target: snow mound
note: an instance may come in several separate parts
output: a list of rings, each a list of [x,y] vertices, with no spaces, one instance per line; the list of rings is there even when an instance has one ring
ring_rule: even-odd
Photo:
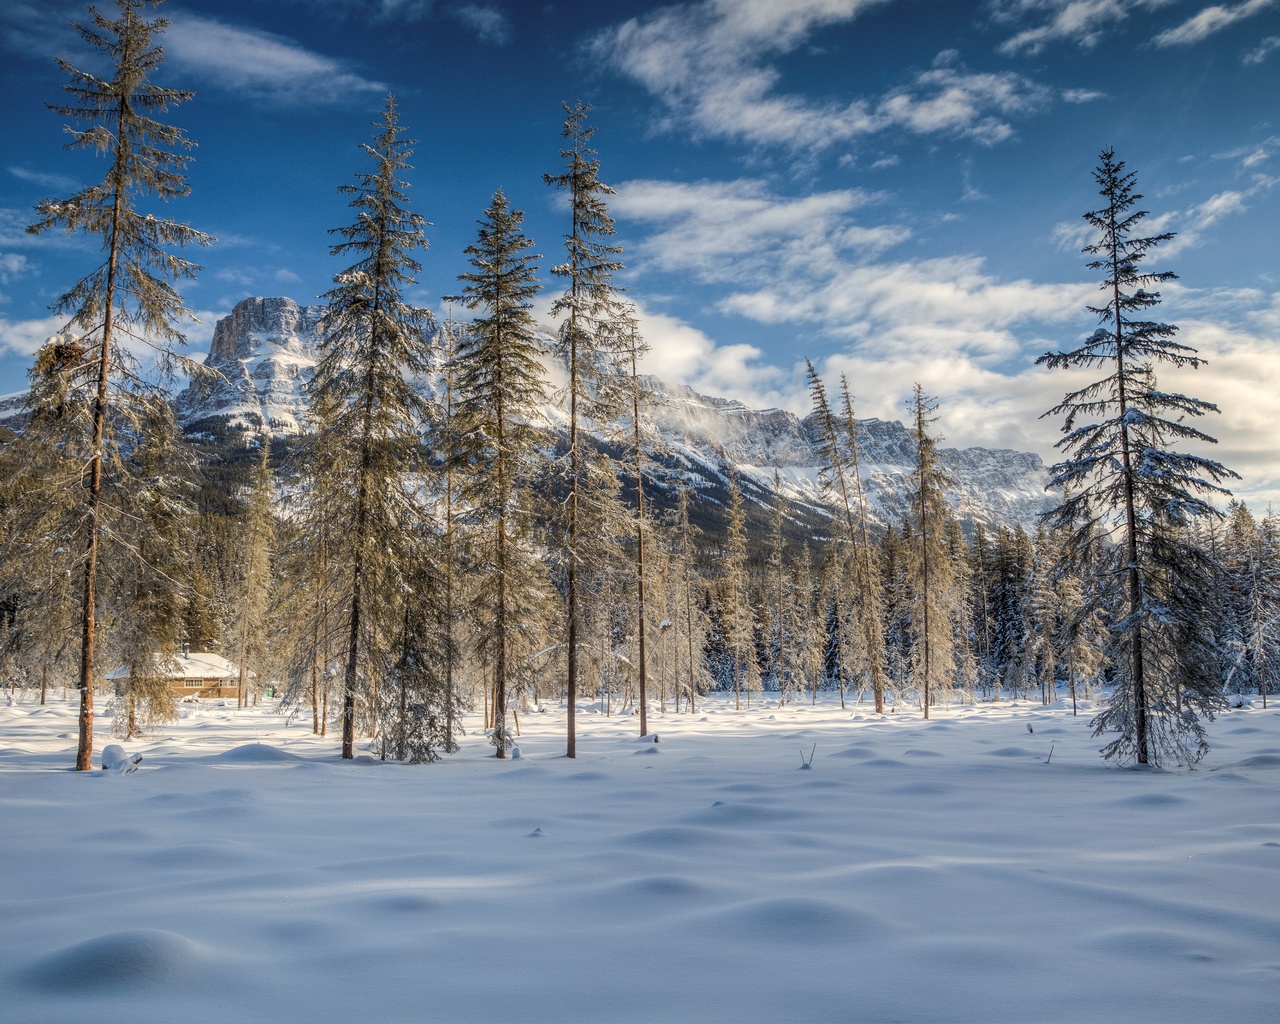
[[[827,901],[802,897],[785,897],[750,902],[709,916],[717,926],[731,933],[744,933],[753,935],[760,941],[772,944],[845,944],[883,939],[889,932],[889,926],[878,917]]]
[[[684,820],[700,824],[748,826],[767,825],[772,822],[781,822],[793,820],[799,816],[799,812],[790,809],[747,803],[728,803],[717,801],[710,807],[698,810],[685,815]]]
[[[1273,767],[1280,767],[1280,753],[1266,752],[1245,759],[1239,762],[1240,767],[1256,768]]]
[[[837,758],[864,759],[873,758],[878,756],[878,752],[875,748],[861,744],[855,744],[835,752],[829,756]]]
[[[177,933],[159,930],[141,929],[106,934],[57,951],[41,959],[28,974],[28,980],[35,986],[52,990],[90,990],[145,986],[184,981],[208,955],[202,947]]]
[[[738,842],[728,834],[712,829],[687,826],[665,826],[645,830],[623,837],[623,841],[629,845],[644,848],[654,849],[666,852],[671,850],[708,848]]]
[[[291,763],[302,762],[304,758],[269,744],[261,743],[251,743],[238,746],[218,754],[212,755],[206,760],[219,763],[256,764],[274,762]]]

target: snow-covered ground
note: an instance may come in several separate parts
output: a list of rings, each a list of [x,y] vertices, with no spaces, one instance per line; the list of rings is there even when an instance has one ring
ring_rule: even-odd
[[[1117,770],[1101,761],[1086,722],[1062,705],[999,704],[877,716],[828,702],[737,711],[715,699],[694,714],[651,716],[660,743],[637,741],[637,718],[582,714],[577,760],[563,757],[563,712],[521,714],[521,758],[498,762],[476,732],[457,755],[430,767],[338,760],[335,737],[312,738],[308,722],[289,725],[271,709],[202,708],[127,752],[145,755],[136,773],[72,773],[75,716],[68,705],[0,707],[0,1018],[25,1024],[74,1020],[152,1022],[833,1020],[846,1021],[1274,1021],[1280,1018],[1280,711],[1252,706],[1229,711],[1210,727],[1211,753],[1197,771]]]

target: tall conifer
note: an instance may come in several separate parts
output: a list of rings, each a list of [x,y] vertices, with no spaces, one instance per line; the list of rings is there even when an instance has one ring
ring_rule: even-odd
[[[567,685],[567,757],[576,757],[576,704],[579,680],[581,612],[580,578],[586,557],[584,521],[594,510],[587,505],[610,500],[615,475],[592,457],[583,422],[609,423],[624,401],[626,340],[613,275],[622,269],[621,248],[607,241],[614,235],[614,222],[607,209],[606,197],[615,192],[599,179],[599,162],[590,144],[596,129],[585,123],[591,106],[579,103],[572,107],[565,104],[563,173],[544,175],[544,182],[568,193],[571,230],[565,235],[567,262],[552,267],[552,273],[565,280],[566,290],[553,304],[552,314],[561,317],[557,351],[568,371],[566,394],[569,416],[568,452],[566,457],[567,495],[564,503]]]
[[[1192,540],[1188,527],[1199,517],[1219,515],[1209,500],[1228,493],[1221,484],[1236,475],[1216,461],[1174,449],[1180,443],[1212,444],[1215,439],[1190,424],[1217,409],[1212,403],[1159,389],[1156,368],[1195,369],[1203,363],[1193,348],[1175,341],[1177,326],[1144,318],[1162,299],[1154,287],[1176,279],[1173,273],[1145,271],[1142,262],[1173,234],[1140,235],[1139,228],[1148,211],[1137,209],[1136,176],[1107,148],[1093,174],[1104,205],[1083,215],[1098,239],[1083,250],[1092,258],[1087,268],[1102,272],[1103,303],[1088,308],[1101,326],[1078,348],[1044,354],[1037,362],[1050,368],[1100,371],[1103,376],[1070,393],[1045,415],[1063,416],[1063,437],[1057,444],[1067,458],[1051,469],[1052,483],[1067,495],[1049,520],[1067,529],[1069,548],[1081,553],[1099,532],[1112,542],[1112,556],[1102,571],[1124,581],[1123,609],[1113,624],[1110,660],[1119,678],[1108,705],[1094,720],[1095,735],[1119,734],[1102,749],[1105,757],[1145,764],[1169,759],[1194,764],[1207,749],[1198,716],[1210,716],[1221,703],[1218,681],[1209,677],[1202,622],[1209,572],[1206,555]]]
[[[138,201],[149,198],[167,201],[189,194],[185,172],[193,143],[179,128],[159,122],[154,116],[191,98],[192,93],[153,85],[148,79],[163,63],[164,49],[154,41],[168,25],[164,17],[149,21],[141,13],[156,0],[116,0],[118,15],[114,20],[90,7],[90,21],[75,26],[82,39],[110,64],[109,80],[58,58],[72,100],[51,109],[75,122],[67,148],[104,154],[110,162],[105,178],[65,199],[41,201],[29,232],[40,233],[57,228],[101,237],[102,262],[55,301],[54,311],[69,314],[76,353],[45,366],[68,395],[90,396],[86,419],[84,482],[78,528],[83,549],[80,568],[81,603],[80,710],[76,770],[91,768],[98,623],[100,544],[112,515],[104,500],[104,476],[120,460],[113,454],[146,417],[146,406],[160,400],[155,388],[140,375],[125,343],[131,340],[153,347],[164,370],[179,358],[178,347],[185,341],[177,324],[191,318],[172,282],[193,277],[199,268],[168,249],[214,240],[186,225],[142,211]]]
[[[529,490],[541,437],[533,424],[547,402],[543,349],[535,332],[531,303],[539,290],[533,242],[522,233],[523,212],[512,209],[504,193],[499,189],[479,224],[479,239],[465,250],[474,269],[459,276],[466,285],[458,301],[479,314],[458,342],[454,358],[460,445],[457,457],[466,474],[463,497],[477,526],[480,575],[475,589],[476,609],[485,627],[479,638],[481,651],[492,670],[494,700],[493,739],[498,758],[506,757],[510,741],[507,731],[507,703],[518,673],[512,653],[529,648],[516,642],[532,625],[526,610],[540,602],[545,577],[531,549],[534,526]]]
[[[352,759],[358,706],[400,655],[404,630],[403,599],[419,553],[414,549],[421,537],[415,481],[424,468],[420,433],[428,415],[424,401],[412,385],[430,369],[427,339],[430,315],[406,301],[403,294],[421,268],[413,253],[426,248],[424,218],[408,209],[401,173],[410,168],[413,141],[404,138],[393,97],[389,96],[373,142],[362,146],[374,169],[356,174],[354,184],[340,186],[357,215],[353,224],[332,230],[342,239],[330,249],[333,256],[355,257],[356,262],[335,276],[324,318],[320,358],[309,388],[319,415],[316,443],[317,462],[324,472],[312,478],[317,488],[311,503],[320,515],[334,518],[328,555],[334,594],[346,621],[340,637],[343,681],[342,757]]]

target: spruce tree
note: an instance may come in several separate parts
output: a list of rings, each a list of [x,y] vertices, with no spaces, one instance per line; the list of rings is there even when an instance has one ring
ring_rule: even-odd
[[[677,504],[671,527],[673,541],[672,574],[676,581],[672,620],[673,639],[677,650],[677,663],[684,666],[683,671],[677,668],[677,691],[675,704],[678,712],[681,692],[686,697],[690,714],[695,712],[697,696],[710,688],[712,681],[704,655],[709,626],[701,597],[702,586],[697,567],[697,545],[689,511],[689,487],[682,483],[677,494]]]
[[[177,440],[180,430],[167,403],[155,402],[128,455],[129,476],[138,483],[130,491],[129,515],[120,518],[104,541],[103,551],[111,556],[104,562],[101,576],[105,631],[103,648],[124,671],[117,678],[117,694],[113,704],[115,733],[130,740],[154,726],[177,719],[176,703],[168,681],[183,645],[183,607],[186,599],[182,579],[190,549],[196,467],[190,455]]]
[[[357,710],[399,656],[404,628],[404,599],[418,553],[413,550],[422,533],[415,489],[424,468],[420,433],[428,412],[413,383],[430,369],[428,343],[429,315],[402,297],[421,268],[413,253],[426,247],[424,218],[408,209],[402,173],[408,168],[414,142],[403,137],[393,96],[388,97],[372,143],[361,145],[374,169],[356,174],[354,184],[339,186],[356,212],[355,223],[333,230],[342,240],[331,247],[332,256],[355,257],[356,262],[335,276],[323,321],[320,359],[308,388],[318,420],[315,449],[319,468],[310,500],[316,513],[330,519],[328,556],[333,594],[345,621],[339,636],[343,684],[342,758],[353,758]]]
[[[842,376],[839,410],[832,409],[824,384],[810,361],[806,360],[809,387],[818,429],[817,446],[824,488],[837,500],[840,548],[848,572],[840,574],[841,635],[842,669],[870,680],[877,714],[884,713],[885,669],[886,656],[880,596],[881,589],[869,536],[867,499],[861,479],[856,419],[848,381]]]
[[[1083,215],[1098,239],[1083,250],[1092,258],[1087,268],[1102,272],[1103,303],[1088,308],[1101,326],[1078,348],[1045,354],[1036,362],[1053,369],[1100,371],[1104,376],[1070,392],[1046,415],[1063,416],[1063,437],[1057,444],[1067,458],[1051,469],[1051,485],[1063,488],[1065,497],[1049,521],[1066,529],[1069,549],[1080,552],[1099,532],[1112,544],[1104,571],[1123,581],[1122,607],[1112,624],[1110,660],[1118,679],[1107,706],[1093,721],[1095,735],[1118,734],[1103,749],[1104,757],[1140,763],[1195,763],[1207,749],[1200,720],[1222,705],[1219,682],[1205,671],[1206,638],[1200,624],[1205,608],[1210,564],[1188,531],[1195,519],[1219,515],[1209,500],[1228,493],[1221,484],[1236,475],[1215,461],[1175,448],[1180,443],[1212,444],[1215,439],[1190,424],[1217,409],[1207,401],[1159,390],[1156,368],[1195,369],[1203,363],[1194,349],[1176,341],[1177,326],[1144,318],[1162,299],[1155,286],[1176,279],[1173,273],[1144,271],[1144,259],[1173,234],[1141,235],[1139,229],[1148,212],[1137,208],[1136,178],[1107,148],[1093,174],[1104,205]]]
[[[935,421],[936,401],[917,383],[910,403],[916,452],[915,484],[912,499],[915,542],[911,550],[911,666],[920,689],[924,718],[930,718],[930,708],[940,691],[951,689],[956,657],[953,626],[956,598],[954,565],[946,541],[948,521],[951,516],[944,489],[949,481],[939,462],[938,445],[941,438],[930,432]]]
[[[275,522],[272,510],[274,489],[270,464],[271,448],[269,436],[265,432],[259,438],[256,465],[241,527],[238,533],[238,547],[233,586],[235,598],[230,604],[232,615],[230,635],[234,640],[238,665],[237,706],[244,709],[249,703],[249,680],[252,673],[264,679],[268,649],[268,610],[272,596]]]
[[[736,471],[727,460],[729,497],[726,541],[723,558],[722,603],[725,626],[725,637],[731,658],[735,709],[741,709],[742,691],[751,692],[760,688],[759,668],[754,645],[754,627],[748,568],[748,543],[741,489]]]
[[[568,449],[565,460],[567,494],[563,507],[566,614],[567,701],[567,757],[576,757],[576,704],[578,689],[581,616],[581,574],[587,560],[585,518],[602,510],[589,508],[610,501],[616,484],[615,474],[592,457],[583,422],[609,423],[624,402],[626,336],[621,329],[620,304],[612,276],[622,269],[619,246],[606,241],[614,235],[614,222],[607,210],[606,197],[615,193],[599,179],[599,162],[589,144],[596,129],[585,123],[590,106],[580,103],[571,108],[565,103],[563,173],[543,175],[546,183],[569,194],[570,230],[565,237],[567,261],[552,268],[552,274],[565,279],[566,291],[553,303],[552,314],[561,318],[556,352],[567,368],[566,394],[569,417]]]
[[[498,758],[506,757],[510,742],[507,730],[507,705],[517,674],[513,650],[529,654],[528,645],[515,642],[533,625],[526,611],[541,602],[546,577],[533,551],[530,484],[537,467],[541,435],[533,425],[547,401],[543,348],[536,335],[531,306],[539,288],[533,242],[522,233],[523,213],[512,209],[504,193],[498,190],[479,225],[479,239],[465,250],[474,269],[459,276],[466,285],[458,301],[479,314],[459,340],[453,360],[459,430],[457,460],[464,469],[463,497],[475,526],[479,572],[475,592],[475,611],[484,628],[479,636],[480,652],[492,670],[493,740]]]
[[[647,736],[648,690],[648,664],[646,578],[646,537],[651,527],[645,501],[644,476],[650,439],[646,435],[644,415],[651,397],[638,368],[640,359],[649,348],[639,334],[634,308],[623,313],[622,324],[626,356],[629,362],[629,392],[632,427],[630,442],[636,491],[635,526],[636,635],[639,718],[639,736]]]
[[[67,395],[92,396],[84,421],[84,483],[79,520],[81,598],[80,709],[76,770],[91,768],[98,623],[100,544],[113,510],[104,500],[104,475],[118,459],[114,453],[145,417],[145,405],[156,400],[156,389],[138,369],[124,342],[129,338],[152,346],[163,370],[174,364],[184,339],[177,325],[190,316],[172,282],[194,277],[199,267],[168,250],[174,247],[209,244],[214,239],[178,222],[143,211],[138,202],[148,198],[167,201],[189,194],[185,171],[193,144],[179,128],[159,122],[154,116],[191,98],[192,93],[153,85],[148,79],[163,64],[163,48],[154,41],[168,25],[167,19],[146,20],[141,12],[155,0],[116,0],[118,15],[114,20],[89,7],[90,21],[74,25],[83,39],[112,69],[109,79],[58,59],[71,101],[51,108],[75,122],[67,148],[104,154],[110,165],[103,180],[61,200],[46,199],[36,206],[39,218],[27,229],[34,234],[56,229],[99,236],[103,260],[54,302],[54,311],[69,314],[75,352],[45,367]]]

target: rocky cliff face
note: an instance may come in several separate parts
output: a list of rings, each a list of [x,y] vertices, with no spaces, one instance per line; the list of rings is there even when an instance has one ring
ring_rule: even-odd
[[[303,431],[306,407],[305,384],[314,368],[319,325],[325,306],[300,306],[291,299],[254,297],[238,303],[231,314],[216,323],[212,344],[205,366],[213,372],[209,377],[197,378],[175,401],[177,413],[189,430],[197,432],[213,426],[237,427],[257,431],[264,425],[275,435],[290,435]]]
[[[738,472],[749,500],[769,503],[778,475],[784,497],[810,511],[829,514],[819,481],[813,421],[780,409],[754,410],[734,400],[702,395],[687,387],[650,378],[647,384],[659,400],[651,415],[667,449],[666,472],[652,482],[657,488],[683,479],[707,496],[722,494],[729,462]],[[177,400],[178,415],[189,431],[227,429],[259,430],[264,422],[275,435],[295,434],[306,428],[305,383],[314,368],[322,306],[301,307],[288,298],[251,298],[238,304],[230,316],[218,322],[207,363],[219,376],[194,382]],[[1018,451],[971,448],[942,450],[942,464],[956,482],[948,494],[963,522],[994,526],[1018,523],[1029,525],[1054,502],[1045,489],[1048,474],[1038,456]],[[859,422],[860,462],[872,520],[881,525],[899,524],[909,512],[914,454],[912,434],[901,423],[869,419]],[[545,426],[553,432],[563,425],[558,410],[548,410]]]
[[[775,487],[775,470],[784,496],[813,508],[827,504],[820,482],[816,452],[817,424],[811,416],[802,419],[783,409],[753,410],[733,401],[699,395],[685,386],[655,386],[667,401],[653,412],[658,428],[674,454],[695,476],[719,477],[726,461],[732,462],[742,478],[771,493]],[[941,463],[954,482],[947,494],[963,523],[995,526],[1018,523],[1028,525],[1055,503],[1046,489],[1048,474],[1038,455],[1018,451],[969,448],[941,450]],[[913,489],[914,437],[901,422],[868,419],[858,422],[858,441],[862,482],[867,494],[870,518],[881,526],[900,523],[909,513],[910,495]]]

